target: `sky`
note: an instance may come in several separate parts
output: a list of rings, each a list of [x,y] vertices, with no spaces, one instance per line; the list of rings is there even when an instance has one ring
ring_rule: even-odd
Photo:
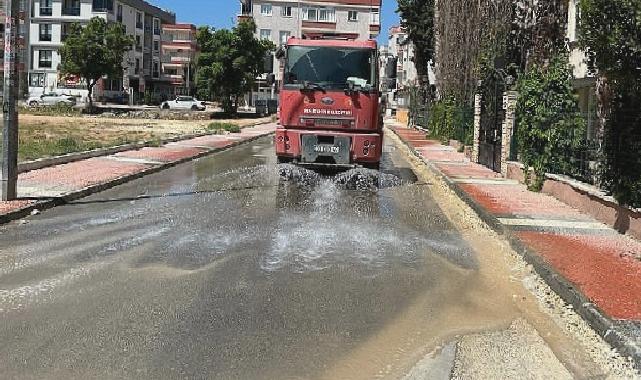
[[[233,26],[236,16],[239,11],[240,7],[238,0],[148,0],[151,4],[174,11],[177,15],[177,21],[199,25],[209,25],[219,28],[228,28]],[[395,12],[397,5],[396,0],[383,0],[382,20],[382,32],[379,38],[379,43],[387,43],[387,32],[390,26],[396,25],[400,22],[398,16]]]

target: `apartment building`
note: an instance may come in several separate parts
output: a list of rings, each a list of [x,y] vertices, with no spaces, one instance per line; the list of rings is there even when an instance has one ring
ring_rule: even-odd
[[[169,85],[169,90],[168,94],[172,96],[179,95],[193,95],[195,88],[194,84],[195,82],[196,63],[199,51],[199,47],[196,38],[197,26],[190,24],[162,24],[162,31],[161,60],[162,68],[161,79]]]
[[[387,112],[388,116],[394,115],[399,108],[405,108],[409,106],[410,94],[408,90],[418,84],[418,76],[414,60],[415,58],[415,46],[409,39],[405,30],[399,26],[394,26],[389,29],[387,45],[380,48],[380,72],[382,80],[382,85],[381,90],[387,94]]]
[[[58,71],[60,57],[58,50],[62,45],[73,23],[85,23],[94,17],[100,17],[109,22],[118,22],[124,25],[128,34],[134,37],[135,43],[133,49],[123,57],[123,74],[116,78],[105,78],[96,87],[95,95],[96,100],[108,99],[113,96],[121,95],[123,91],[129,94],[131,102],[140,102],[147,91],[156,92],[166,91],[166,84],[161,77],[161,24],[175,24],[175,14],[154,6],[143,0],[33,0],[30,11],[29,34],[28,70],[29,92],[35,94],[58,89],[77,90],[81,91],[86,87],[81,79],[68,76],[63,78]]]
[[[381,30],[380,15],[382,0],[325,0],[303,1],[281,0],[240,0],[241,8],[238,21],[250,18],[254,20],[257,26],[256,37],[269,40],[278,45],[285,44],[290,37],[309,38],[320,35],[334,35],[364,40],[377,38]],[[273,96],[273,89],[264,85],[264,75],[259,81],[257,91],[253,98],[263,98]],[[273,71],[276,75],[277,82],[281,80],[281,71],[280,62],[274,58]]]

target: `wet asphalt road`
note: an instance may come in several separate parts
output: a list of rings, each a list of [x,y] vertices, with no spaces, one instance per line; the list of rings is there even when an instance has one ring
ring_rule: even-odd
[[[405,160],[389,145],[386,149],[381,189],[374,191],[350,174],[325,178],[287,166],[277,168],[270,138],[164,171],[28,219],[27,223],[0,227],[0,369],[1,378],[209,378],[232,379],[368,378],[373,374],[397,376],[389,371],[404,352],[453,332],[509,324],[514,310],[479,282],[477,255],[446,220],[426,185],[418,182]]]

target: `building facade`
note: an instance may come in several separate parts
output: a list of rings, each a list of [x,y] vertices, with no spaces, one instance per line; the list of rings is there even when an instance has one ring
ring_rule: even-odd
[[[155,93],[168,91],[168,85],[161,79],[161,24],[175,24],[175,14],[152,5],[142,0],[33,0],[29,16],[28,70],[29,92],[35,94],[59,89],[83,91],[87,86],[78,78],[61,76],[58,70],[60,59],[59,51],[73,23],[87,23],[92,17],[100,17],[109,22],[119,22],[125,26],[127,34],[131,35],[135,41],[133,48],[123,58],[123,74],[117,78],[106,78],[99,82],[94,95],[97,100],[107,100],[115,96],[121,96],[124,92],[128,94],[131,102],[141,102],[147,92]]]
[[[162,54],[161,58],[162,62],[162,80],[170,85],[172,96],[179,95],[193,95],[195,88],[194,84],[195,82],[196,62],[199,52],[199,48],[196,39],[196,26],[189,24],[162,24],[162,44],[161,48]]]
[[[381,47],[380,54],[380,69],[382,81],[384,85],[381,89],[387,96],[387,112],[388,116],[394,115],[398,108],[405,108],[409,106],[409,89],[418,85],[418,76],[414,60],[415,58],[415,48],[413,43],[409,39],[405,30],[399,26],[394,26],[389,29],[388,42],[386,46]]]
[[[319,35],[332,35],[363,40],[377,38],[381,30],[380,15],[382,0],[323,0],[305,1],[283,0],[240,0],[241,7],[238,20],[253,19],[257,25],[256,36],[263,39],[268,39],[278,46],[285,44],[290,37],[303,38],[312,38]],[[257,89],[248,101],[249,103],[258,98],[269,98],[274,96],[274,88],[265,85],[265,76],[259,78]],[[276,74],[277,84],[281,79],[282,71],[278,60],[273,58],[272,72]]]

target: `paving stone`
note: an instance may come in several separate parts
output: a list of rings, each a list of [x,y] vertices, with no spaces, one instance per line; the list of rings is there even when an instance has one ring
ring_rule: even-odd
[[[177,147],[179,146],[169,147],[147,147],[139,150],[123,152],[116,154],[116,157],[121,157],[141,159],[163,162],[173,162],[197,156],[203,153],[206,149],[202,149],[190,147]]]
[[[35,203],[34,201],[24,200],[19,200],[17,201],[0,201],[0,214],[4,214],[16,211],[29,206]]]
[[[516,233],[519,238],[538,253],[559,272],[571,282],[578,286],[581,291],[604,312],[613,318],[625,320],[641,320],[641,262],[638,256],[641,251],[641,243],[622,236],[564,235],[524,231]]]
[[[133,163],[120,162],[103,158],[92,158],[90,159],[42,169],[20,174],[18,182],[19,187],[31,187],[75,189],[81,189],[90,186],[106,182],[147,169],[149,165]]]

